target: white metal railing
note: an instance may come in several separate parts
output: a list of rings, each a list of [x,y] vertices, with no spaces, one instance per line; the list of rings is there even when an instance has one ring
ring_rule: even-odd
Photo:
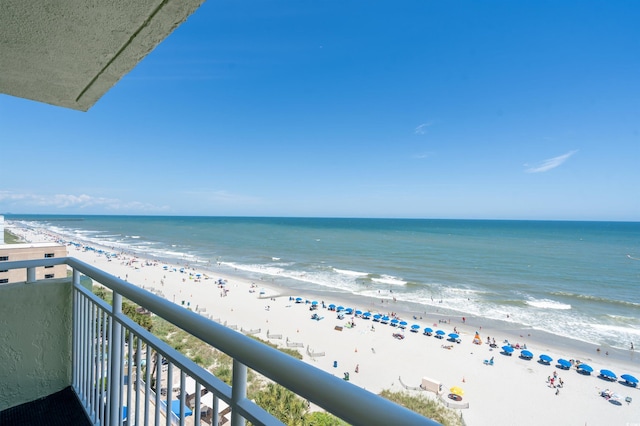
[[[195,380],[192,419],[189,424],[200,425],[203,421],[218,426],[220,405],[229,405],[232,426],[244,425],[247,420],[256,425],[283,425],[280,421],[246,397],[247,367],[252,369],[351,424],[356,425],[434,425],[438,423],[241,334],[74,258],[68,257],[2,263],[4,269],[27,268],[27,282],[35,281],[35,267],[65,264],[73,268],[73,293],[72,384],[91,421],[97,425],[184,425],[188,415],[186,382]],[[123,296],[233,358],[232,385],[228,385],[128,318],[122,311]],[[112,306],[79,284],[82,274],[113,291]],[[214,396],[206,420],[201,417],[201,395],[205,389]]]

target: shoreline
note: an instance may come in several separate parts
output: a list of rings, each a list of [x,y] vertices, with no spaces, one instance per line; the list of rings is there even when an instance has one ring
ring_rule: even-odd
[[[538,354],[545,353],[554,358],[579,359],[590,364],[596,372],[602,368],[611,369],[619,375],[628,373],[640,378],[640,353],[604,348],[598,353],[595,345],[548,334],[543,331],[514,327],[514,323],[470,317],[463,324],[462,319],[435,312],[419,312],[407,303],[380,303],[373,299],[346,293],[314,291],[296,292],[271,282],[245,279],[213,265],[190,264],[186,273],[178,272],[184,266],[174,262],[177,272],[164,271],[159,260],[142,258],[132,252],[110,260],[94,251],[88,251],[68,246],[69,255],[125,279],[135,285],[161,291],[166,299],[192,308],[205,309],[202,313],[214,319],[249,330],[260,329],[259,337],[283,346],[285,337],[317,352],[325,352],[325,357],[309,357],[304,348],[301,352],[305,361],[339,377],[349,370],[352,383],[377,393],[384,389],[395,391],[404,390],[399,380],[410,386],[418,386],[423,376],[439,380],[445,389],[458,385],[466,391],[462,402],[469,402],[471,408],[460,411],[468,425],[537,424],[553,419],[563,425],[599,425],[632,424],[640,419],[640,394],[637,389],[577,374],[574,369],[562,371],[536,362]],[[338,304],[375,312],[395,312],[410,324],[416,323],[422,325],[418,334],[407,330],[403,341],[391,337],[396,328],[355,317],[356,328],[336,330],[336,326],[344,326],[346,320],[338,320],[335,313],[321,308],[316,311],[325,318],[317,322],[310,319],[309,305],[293,303],[289,296]],[[508,357],[500,354],[499,348],[505,339],[513,343],[525,343],[535,356],[533,360],[525,361],[515,356]],[[422,335],[422,328],[438,325],[447,333],[458,330],[462,340],[458,345]],[[614,405],[598,395],[598,390],[609,388],[622,396],[622,406]],[[558,393],[546,383],[547,377],[557,370],[566,384]],[[477,330],[484,341],[488,335],[496,339],[499,349],[492,350],[486,344],[475,345],[470,342]],[[20,228],[15,233],[29,239],[57,237],[52,232],[47,235]],[[218,278],[227,280],[228,293],[225,297],[215,283]],[[266,331],[282,334],[284,340],[276,341],[266,338]],[[194,280],[195,273],[213,275],[210,279]],[[482,363],[493,356],[496,362],[492,367]],[[627,395],[636,400],[629,404],[623,401]],[[260,288],[265,288],[265,297],[260,297]],[[451,319],[450,323],[445,324],[438,321]],[[355,365],[359,367],[359,373],[354,372]],[[433,398],[433,393],[421,392]]]

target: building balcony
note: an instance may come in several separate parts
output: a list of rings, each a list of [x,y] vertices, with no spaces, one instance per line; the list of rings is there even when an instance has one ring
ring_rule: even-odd
[[[248,421],[255,425],[279,425],[284,424],[247,397],[247,373],[249,368],[347,422],[356,425],[436,425],[433,421],[191,311],[181,307],[74,258],[66,257],[2,263],[5,270],[26,269],[26,282],[0,285],[0,417],[0,424],[40,425],[75,424],[104,425],[243,425]],[[233,361],[231,385],[227,384],[134,322],[122,312],[123,297],[231,357]],[[36,267],[66,265],[73,271],[72,278],[36,280]],[[109,305],[90,290],[94,282],[113,291],[113,301]]]

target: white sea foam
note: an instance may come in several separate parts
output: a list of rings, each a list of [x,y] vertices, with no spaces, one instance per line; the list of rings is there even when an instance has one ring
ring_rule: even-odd
[[[278,261],[282,259],[278,257],[272,257],[272,261]]]
[[[372,281],[378,283],[385,284],[402,286],[407,284],[407,281],[405,281],[399,278],[387,275],[383,275],[379,278],[372,278]]]
[[[544,309],[550,309],[569,310],[572,308],[570,304],[566,304],[548,299],[532,299],[524,301],[526,304],[537,308]]]
[[[340,269],[336,268],[332,269],[337,273],[350,276],[361,277],[369,275],[367,274],[369,273],[347,270]]]

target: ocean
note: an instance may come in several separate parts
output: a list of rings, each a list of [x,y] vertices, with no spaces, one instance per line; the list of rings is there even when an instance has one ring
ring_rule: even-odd
[[[242,275],[250,279],[267,281],[295,292],[317,292],[330,302],[332,294],[350,298],[395,299],[406,311],[420,314],[433,312],[458,317],[482,317],[518,328],[537,330],[598,345],[628,349],[631,341],[640,348],[640,223],[596,222],[387,219],[113,216],[81,216],[7,215],[5,220],[36,229],[47,229],[64,236],[66,240],[110,247],[115,252],[126,251],[168,262],[192,265],[202,269]]]

